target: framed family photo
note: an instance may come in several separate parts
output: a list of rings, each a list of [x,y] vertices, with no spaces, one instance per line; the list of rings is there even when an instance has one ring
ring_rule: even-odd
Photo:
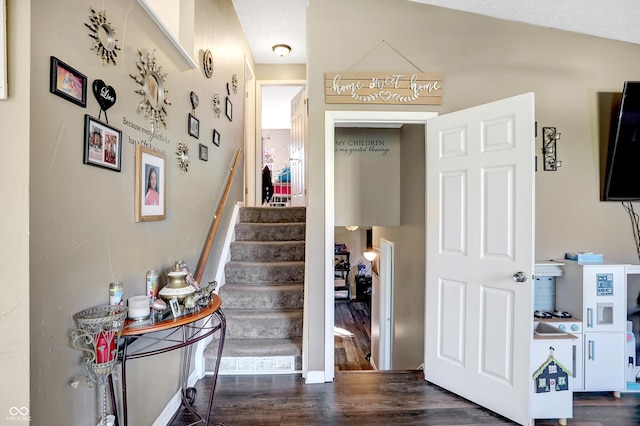
[[[212,143],[217,146],[219,147],[220,145],[220,134],[215,128],[213,131],[213,136]]]
[[[199,121],[195,116],[190,113],[188,116],[188,131],[189,135],[196,138],[197,140],[199,137]]]
[[[202,144],[199,144],[199,159],[204,161],[208,161],[208,147]]]
[[[50,92],[82,107],[86,107],[87,87],[87,77],[75,69],[51,55],[50,60]]]
[[[226,97],[226,102],[225,113],[230,122],[231,120],[232,122],[233,112],[233,106],[229,96]]]
[[[135,166],[135,222],[159,221],[166,219],[166,155],[141,145],[136,145]]]
[[[85,114],[84,137],[84,164],[92,165],[109,169],[117,172],[121,172],[122,146],[122,132],[117,129],[86,114]]]

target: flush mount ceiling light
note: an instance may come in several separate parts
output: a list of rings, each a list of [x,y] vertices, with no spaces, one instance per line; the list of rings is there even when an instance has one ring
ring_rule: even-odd
[[[272,47],[273,52],[282,57],[283,57],[289,53],[290,53],[291,49],[292,48],[288,45],[284,44],[277,44]]]

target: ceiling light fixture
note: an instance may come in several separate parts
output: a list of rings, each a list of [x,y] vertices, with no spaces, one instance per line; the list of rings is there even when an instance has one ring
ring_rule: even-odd
[[[366,232],[366,248],[364,253],[363,254],[366,260],[373,262],[377,255],[377,253],[373,251],[372,240],[372,229],[367,229]]]
[[[292,48],[288,45],[284,44],[277,44],[272,47],[273,52],[282,57],[283,57],[289,53],[290,53],[291,49]]]

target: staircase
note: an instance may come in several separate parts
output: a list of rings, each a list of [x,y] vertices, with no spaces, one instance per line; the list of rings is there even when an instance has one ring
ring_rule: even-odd
[[[235,241],[230,245],[231,260],[225,266],[225,284],[219,290],[227,325],[225,341],[219,374],[269,374],[301,371],[304,272],[306,211],[304,207],[242,207],[239,213],[239,221],[235,227]],[[205,371],[213,371],[217,354],[217,339],[205,349]]]

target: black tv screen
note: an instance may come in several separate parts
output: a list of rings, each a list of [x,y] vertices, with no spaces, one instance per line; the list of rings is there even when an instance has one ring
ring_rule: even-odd
[[[612,120],[611,134],[608,145],[607,159],[602,198],[605,201],[619,201],[640,200],[640,81],[627,81],[624,85],[619,113],[616,120]]]

